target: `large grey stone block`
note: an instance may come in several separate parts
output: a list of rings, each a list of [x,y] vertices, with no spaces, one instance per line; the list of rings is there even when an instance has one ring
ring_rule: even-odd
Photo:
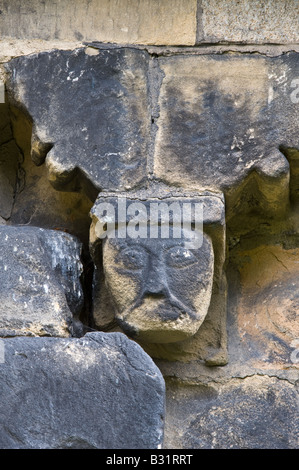
[[[7,86],[16,105],[23,107],[33,120],[32,157],[36,164],[42,164],[46,158],[50,181],[56,189],[77,190],[83,186],[92,199],[100,189],[116,189],[136,186],[145,178],[151,120],[149,107],[147,73],[148,56],[144,51],[127,48],[94,49],[82,48],[71,51],[53,51],[14,59],[6,65],[11,74]]]
[[[225,191],[227,208],[234,206],[237,210],[243,200],[235,190],[247,181],[252,187],[248,205],[251,209],[271,211],[277,215],[278,211],[284,211],[289,198],[289,163],[284,155],[286,148],[299,148],[297,119],[298,107],[298,93],[297,78],[299,74],[299,56],[296,52],[274,57],[266,57],[247,54],[205,55],[182,54],[159,58],[159,64],[162,74],[162,81],[159,97],[159,116],[157,120],[158,128],[155,147],[154,168],[154,175],[168,184],[197,189],[213,189]]]
[[[163,442],[164,408],[164,380],[159,370],[139,346],[120,333],[89,333],[80,339],[50,338],[23,338],[1,339],[4,349],[4,362],[0,364],[0,448],[13,449],[54,449],[70,448],[119,449],[158,448]]]
[[[265,375],[253,375],[241,379],[233,378],[226,383],[218,386],[216,382],[211,381],[209,385],[187,386],[168,384],[168,410],[165,437],[165,448],[201,449],[298,449],[299,426],[298,413],[298,393],[295,386],[287,380],[283,380]],[[180,435],[174,430],[180,428]]]
[[[74,316],[79,316],[83,303],[83,293],[80,278],[83,268],[80,258],[82,246],[80,242],[70,234],[53,230],[48,230],[30,226],[10,226],[0,225],[0,336],[14,336],[18,335],[41,336],[70,336],[73,331],[73,322]]]

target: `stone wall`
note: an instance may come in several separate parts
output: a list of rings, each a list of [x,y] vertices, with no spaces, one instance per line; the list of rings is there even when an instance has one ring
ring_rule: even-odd
[[[14,0],[1,2],[0,28],[2,37],[22,39],[97,41],[106,43],[192,46],[203,43],[222,43],[289,44],[298,42],[298,2],[294,0],[261,1],[255,0],[226,1],[208,0],[122,0],[65,0],[61,2],[53,1],[31,0],[26,5]]]
[[[298,112],[299,102],[299,5],[297,0],[262,1],[168,0],[14,1],[0,1],[0,78],[5,84],[5,102],[0,104],[0,365],[1,383],[0,448],[86,448],[211,449],[298,448],[299,426],[298,368],[299,326],[299,170]]]

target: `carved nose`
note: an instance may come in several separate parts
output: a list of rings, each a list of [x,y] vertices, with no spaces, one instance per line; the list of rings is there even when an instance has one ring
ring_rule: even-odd
[[[145,292],[144,293],[148,295],[159,296],[163,296],[167,292],[167,288],[165,280],[163,271],[158,267],[160,266],[155,266],[150,268],[146,282],[145,288]]]
[[[165,288],[164,284],[154,280],[152,281],[148,281],[146,287],[145,292],[146,290],[146,294],[150,294],[155,296],[159,296],[164,294],[165,290]]]

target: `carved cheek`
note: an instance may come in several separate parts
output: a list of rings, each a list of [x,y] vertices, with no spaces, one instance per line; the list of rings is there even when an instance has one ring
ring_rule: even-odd
[[[203,264],[203,268],[199,274],[198,278],[197,287],[195,292],[194,301],[194,306],[197,313],[200,318],[204,318],[208,311],[211,299],[213,283],[214,267],[214,256],[212,248],[210,252],[206,257]]]
[[[186,308],[194,310],[194,301],[196,297],[198,289],[198,277],[200,274],[201,269],[198,257],[191,251],[182,246],[174,246],[169,249],[166,254],[165,259],[168,281],[169,292],[180,301]]]
[[[198,275],[198,271],[197,266],[193,265],[188,268],[180,269],[176,268],[167,268],[168,276],[168,284],[170,293],[173,295],[189,309],[196,310],[197,302],[196,303],[197,294],[199,286]]]
[[[119,312],[123,311],[133,304],[136,301],[142,290],[143,276],[142,269],[133,271],[128,270],[119,255],[119,250],[114,246],[112,244],[106,243],[103,252],[103,264],[105,275],[105,281],[108,289]]]
[[[212,244],[208,237],[205,234],[202,247],[195,252],[193,252],[183,247],[175,247],[169,250],[169,254],[166,259],[168,266],[167,268],[169,289],[172,294],[187,307],[192,310],[200,318],[206,315],[210,303],[213,279],[214,263],[214,258]]]
[[[194,308],[196,311],[198,318],[204,319],[208,311],[210,305],[212,290],[212,284],[213,278],[212,278],[204,285],[200,284],[196,295],[194,299]]]
[[[118,268],[111,268],[106,270],[106,283],[118,311],[121,312],[133,304],[137,299],[139,295],[141,288],[139,285],[139,280],[134,277],[124,274],[117,269]]]

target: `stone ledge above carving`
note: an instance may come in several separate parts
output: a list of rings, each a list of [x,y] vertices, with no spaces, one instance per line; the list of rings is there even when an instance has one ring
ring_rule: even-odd
[[[56,189],[74,191],[85,190],[93,201],[100,191],[129,190],[141,187],[155,180],[186,189],[224,191],[228,210],[233,213],[254,210],[273,215],[284,214],[289,202],[290,166],[284,148],[299,149],[297,117],[298,99],[299,54],[295,52],[281,53],[275,57],[246,53],[193,53],[169,49],[166,55],[159,56],[159,47],[154,54],[140,47],[96,45],[71,51],[56,50],[17,58],[5,64],[8,72],[7,87],[10,101],[29,114],[33,122],[32,157],[36,164],[46,163],[50,180]]]

